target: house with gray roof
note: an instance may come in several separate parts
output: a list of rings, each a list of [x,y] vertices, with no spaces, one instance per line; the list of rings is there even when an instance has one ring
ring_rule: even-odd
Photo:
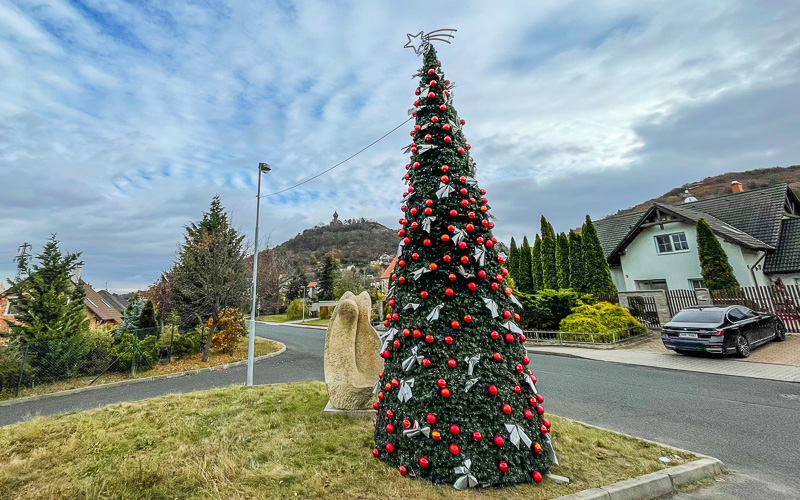
[[[608,260],[614,282],[619,291],[700,288],[704,287],[699,263],[695,225],[701,217],[707,222],[723,247],[736,277],[742,286],[771,285],[779,279],[785,284],[800,284],[800,200],[786,183],[745,191],[740,183],[733,182],[731,194],[703,200],[688,198],[680,205],[653,203],[647,210],[607,217],[594,222],[602,246]]]

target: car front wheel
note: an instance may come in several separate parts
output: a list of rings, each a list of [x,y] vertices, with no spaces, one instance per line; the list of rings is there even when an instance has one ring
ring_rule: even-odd
[[[750,348],[749,343],[745,336],[738,334],[736,340],[736,347],[737,355],[742,358],[747,358],[750,354]]]
[[[786,329],[781,321],[776,321],[773,326],[774,337],[776,341],[786,341]]]

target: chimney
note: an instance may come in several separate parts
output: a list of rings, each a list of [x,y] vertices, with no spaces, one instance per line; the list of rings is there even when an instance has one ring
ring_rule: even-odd
[[[70,278],[73,283],[77,285],[79,284],[81,280],[82,270],[82,266],[77,266],[72,270]]]
[[[738,181],[732,181],[731,184],[731,189],[732,193],[740,193],[744,192],[744,188],[742,184]]]

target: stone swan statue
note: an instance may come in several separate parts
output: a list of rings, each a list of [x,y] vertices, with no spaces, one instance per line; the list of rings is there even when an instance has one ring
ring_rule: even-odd
[[[324,375],[331,407],[341,410],[372,410],[373,387],[383,366],[383,360],[380,356],[381,340],[370,324],[371,300],[367,292],[362,292],[357,296],[348,291],[341,298],[332,315],[326,335],[324,354]]]

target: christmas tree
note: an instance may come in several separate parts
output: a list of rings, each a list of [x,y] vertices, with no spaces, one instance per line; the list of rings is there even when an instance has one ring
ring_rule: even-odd
[[[462,488],[539,482],[555,460],[549,433],[550,422],[543,417],[542,395],[538,393],[524,345],[525,337],[515,322],[520,304],[506,284],[507,270],[502,268],[504,257],[497,254],[485,191],[480,189],[475,178],[475,165],[461,127],[465,124],[452,105],[452,83],[445,78],[434,48],[427,44],[419,77],[410,162],[405,176],[408,186],[403,202],[397,269],[387,299],[392,309],[384,324],[389,328],[382,335],[385,367],[376,385],[376,419],[374,456],[407,475]]]

